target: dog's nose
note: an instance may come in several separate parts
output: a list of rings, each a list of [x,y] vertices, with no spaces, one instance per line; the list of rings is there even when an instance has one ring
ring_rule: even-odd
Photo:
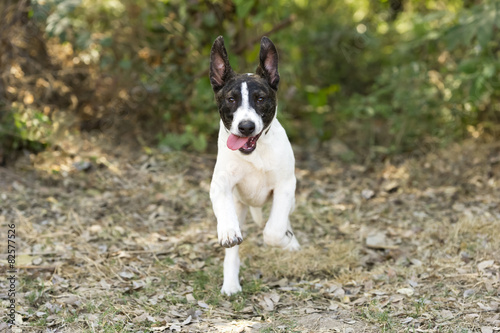
[[[245,136],[250,136],[254,131],[255,130],[255,126],[254,122],[250,121],[243,121],[239,123],[238,128],[241,134]]]

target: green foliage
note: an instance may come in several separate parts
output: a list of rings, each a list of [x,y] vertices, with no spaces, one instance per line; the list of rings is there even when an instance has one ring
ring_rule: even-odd
[[[361,50],[345,47],[347,57],[356,57],[355,62],[362,65],[363,73],[353,72],[360,87],[349,86],[352,82],[348,77],[340,80],[342,96],[333,91],[329,102],[332,112],[324,112],[308,98],[309,106],[316,107],[317,112],[309,117],[316,125],[318,114],[323,114],[319,121],[323,137],[327,138],[333,133],[356,141],[355,146],[383,146],[385,152],[397,152],[414,150],[427,140],[440,142],[465,137],[470,127],[483,126],[498,131],[499,111],[499,54],[500,40],[492,32],[498,30],[500,9],[499,4],[494,2],[487,2],[455,11],[444,8],[439,11],[408,11],[401,14],[397,20],[389,23],[377,20],[377,16],[372,14],[372,20],[359,24],[356,31],[366,31]],[[322,89],[316,89],[318,97],[323,100]],[[325,81],[320,84],[325,87],[331,82]]]
[[[6,110],[0,114],[0,141],[5,148],[14,150],[21,149],[27,149],[31,151],[41,151],[48,143],[48,139],[52,131],[52,124],[49,118],[44,114],[34,109],[17,104],[14,104],[10,110]]]
[[[498,77],[500,65],[497,54],[491,53],[500,46],[500,40],[494,38],[491,32],[498,28],[498,21],[493,18],[500,13],[499,4],[485,2],[456,13],[448,11],[406,15],[401,18],[404,22],[396,22],[395,29],[402,29],[405,24],[407,31],[401,34],[404,43],[396,45],[391,55],[391,64],[382,69],[368,95],[358,99],[360,103],[353,103],[353,113],[365,107],[369,108],[373,117],[380,117],[388,120],[390,132],[394,139],[393,143],[396,150],[408,150],[415,149],[421,139],[427,136],[440,139],[464,137],[468,125],[476,126],[482,121],[493,118],[498,119],[498,110],[493,109],[493,100],[498,101]]]
[[[133,106],[131,112],[144,137],[150,136],[161,146],[176,150],[186,148],[202,152],[214,146],[218,125],[218,115],[207,75],[210,47],[216,36],[224,34],[233,67],[240,72],[252,71],[257,64],[259,36],[269,34],[280,50],[280,116],[292,140],[309,144],[339,138],[362,154],[372,151],[389,153],[415,150],[424,143],[437,143],[464,138],[471,133],[499,134],[500,66],[500,40],[498,36],[500,5],[497,1],[465,2],[450,0],[437,3],[427,0],[404,2],[402,7],[392,9],[390,1],[348,1],[344,2],[295,0],[210,1],[68,0],[33,1],[29,16],[44,27],[47,37],[70,45],[75,53],[74,62],[95,68],[101,77],[112,76],[116,83],[115,94]],[[7,121],[4,116],[0,124],[10,123],[8,131],[18,131],[21,138],[41,139],[47,132],[29,134],[32,124]],[[115,118],[113,107],[91,114],[96,118],[107,112]],[[51,120],[39,118],[39,124],[44,128]]]

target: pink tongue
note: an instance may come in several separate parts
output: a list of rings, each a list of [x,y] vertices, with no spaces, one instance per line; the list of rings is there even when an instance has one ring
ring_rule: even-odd
[[[246,142],[247,142],[249,138],[239,137],[231,133],[227,141],[227,147],[232,150],[237,150],[244,146]]]

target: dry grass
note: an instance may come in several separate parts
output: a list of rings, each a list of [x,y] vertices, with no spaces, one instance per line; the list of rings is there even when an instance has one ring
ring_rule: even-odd
[[[343,332],[351,329],[357,332],[494,332],[500,325],[500,145],[471,142],[417,157],[367,166],[343,163],[326,151],[307,159],[297,148],[299,188],[292,222],[303,250],[295,254],[263,246],[261,230],[250,221],[245,227],[245,240],[241,247],[243,293],[229,298],[220,296],[223,252],[217,242],[208,192],[214,157],[169,153],[112,155],[90,149],[78,153],[50,152],[18,163],[14,168],[0,169],[0,224],[15,223],[19,236],[17,246],[19,277],[17,304],[18,328],[31,332],[91,332],[148,331],[222,332]],[[2,300],[1,315],[6,318],[6,283],[0,282]],[[0,268],[6,270],[6,261],[2,258]]]

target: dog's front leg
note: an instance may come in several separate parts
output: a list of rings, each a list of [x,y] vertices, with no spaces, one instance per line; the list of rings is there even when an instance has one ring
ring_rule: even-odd
[[[293,210],[295,202],[295,189],[296,181],[294,176],[290,180],[283,182],[273,190],[273,203],[269,219],[264,229],[264,241],[267,245],[276,246],[292,251],[299,250],[300,246],[292,230],[289,219],[289,215]]]
[[[218,239],[221,246],[228,248],[238,245],[243,241],[241,233],[237,214],[232,191],[233,191],[234,185],[226,174],[215,173],[212,180],[210,191],[210,196],[213,208],[217,221],[217,225]]]
[[[241,286],[239,282],[239,275],[240,261],[238,252],[240,247],[237,245],[230,248],[225,248],[224,268],[223,281],[223,285],[221,291],[222,294],[231,295],[241,291],[242,290]],[[235,206],[240,224],[241,225],[243,224],[247,213],[248,207],[237,200],[235,200]]]
[[[227,295],[231,295],[241,291],[242,289],[239,280],[239,275],[240,261],[238,252],[240,247],[237,245],[230,248],[226,248],[225,251],[224,265],[223,282],[221,293]]]

